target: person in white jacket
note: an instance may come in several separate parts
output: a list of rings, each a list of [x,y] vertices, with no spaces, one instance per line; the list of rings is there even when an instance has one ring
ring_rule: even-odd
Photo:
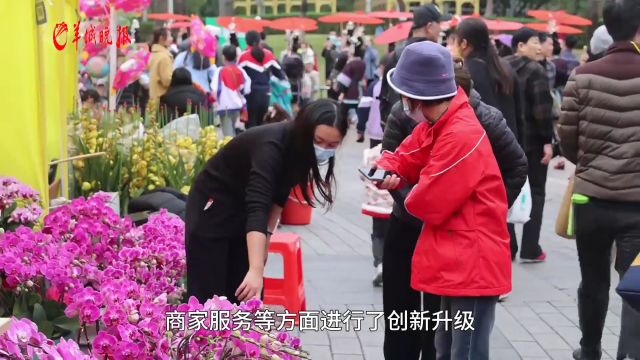
[[[239,122],[242,112],[246,112],[246,104],[245,95],[249,94],[251,90],[251,80],[245,71],[240,67],[236,65],[237,52],[235,46],[229,45],[224,47],[223,51],[224,65],[215,71],[211,84],[212,94],[215,100],[215,109],[220,118],[222,129],[224,136],[234,136],[236,124]]]

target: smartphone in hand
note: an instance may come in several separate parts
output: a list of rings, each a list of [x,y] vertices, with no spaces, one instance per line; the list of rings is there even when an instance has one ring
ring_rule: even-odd
[[[387,174],[386,170],[373,168],[369,169],[360,168],[359,170],[358,168],[359,173],[363,176],[368,180],[374,182],[382,182]]]

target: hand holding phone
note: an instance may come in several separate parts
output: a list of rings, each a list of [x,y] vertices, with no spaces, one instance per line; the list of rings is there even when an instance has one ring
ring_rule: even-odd
[[[395,190],[403,186],[402,179],[397,175],[389,172],[383,169],[372,168],[370,169],[359,169],[360,174],[370,181],[372,181],[379,189],[386,190]]]
[[[377,168],[366,169],[360,168],[358,170],[362,176],[363,176],[368,180],[374,182],[380,182],[384,181],[385,175],[387,175],[385,170],[383,169],[375,169]]]

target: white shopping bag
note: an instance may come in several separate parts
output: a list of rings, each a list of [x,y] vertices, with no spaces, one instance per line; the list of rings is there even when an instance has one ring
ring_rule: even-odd
[[[508,211],[507,222],[513,224],[523,224],[527,223],[530,219],[530,215],[532,207],[531,191],[529,182],[528,177],[520,193],[512,206]]]
[[[193,141],[198,140],[199,136],[200,126],[201,128],[199,117],[197,114],[191,114],[183,116],[172,121],[166,125],[161,129],[162,136],[166,139],[171,139],[174,132],[175,132],[176,136],[187,136],[191,137]]]

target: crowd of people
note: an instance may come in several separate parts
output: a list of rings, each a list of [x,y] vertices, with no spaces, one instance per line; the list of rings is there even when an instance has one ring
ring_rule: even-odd
[[[188,293],[203,301],[217,294],[239,302],[261,294],[268,243],[292,188],[298,186],[307,204],[330,205],[334,200],[335,150],[342,144],[350,124],[355,124],[358,143],[370,138],[363,164],[386,171],[385,180],[365,183],[369,200],[361,206],[363,213],[372,216],[373,286],[382,286],[386,324],[384,348],[385,359],[488,359],[496,306],[512,289],[511,267],[517,256],[525,263],[544,263],[548,254],[539,246],[549,166],[553,157],[563,157],[576,165],[574,192],[589,199],[575,208],[576,240],[582,279],[578,292],[578,308],[582,338],[573,358],[583,360],[602,358],[602,336],[608,305],[612,245],[616,243],[615,269],[622,277],[640,249],[640,6],[636,0],[606,0],[603,11],[604,22],[579,54],[577,37],[559,37],[552,23],[545,34],[525,27],[508,37],[493,37],[482,19],[467,18],[445,34],[439,23],[451,19],[431,3],[414,9],[410,39],[380,55],[362,29],[350,25],[340,34],[331,31],[318,55],[301,33],[287,33],[287,47],[277,59],[262,33],[246,32],[246,48],[242,51],[234,34],[213,62],[190,49],[187,36],[176,43],[166,28],[154,32],[148,76],[137,84],[176,117],[185,113],[188,106],[215,111],[225,136],[239,135],[214,156],[197,177],[189,195],[186,220]],[[475,331],[392,331],[388,322],[392,313],[431,312],[473,311]],[[617,359],[640,359],[640,313],[624,303]],[[515,224],[507,224],[507,214],[528,180],[533,206],[519,242]],[[86,90],[82,99],[90,106],[99,101],[99,93]],[[325,60],[325,84],[321,84],[317,55]],[[559,159],[555,165],[562,169],[565,160]]]
[[[632,1],[608,1],[604,8],[604,25],[598,28],[581,57],[576,56],[577,37],[558,38],[556,32],[540,33],[524,27],[513,35],[509,45],[492,38],[482,19],[464,19],[447,37],[448,52],[435,43],[442,37],[439,22],[447,20],[433,4],[414,10],[412,37],[387,59],[379,101],[384,127],[381,158],[375,164],[391,173],[381,185],[395,198],[381,257],[374,254],[377,262],[384,263],[384,315],[408,311],[475,310],[477,327],[472,336],[463,332],[385,332],[385,359],[489,359],[489,337],[495,316],[495,304],[511,290],[511,264],[519,250],[514,224],[505,224],[506,213],[528,177],[532,196],[531,219],[523,227],[520,257],[522,262],[544,262],[547,256],[539,244],[548,167],[553,156],[563,156],[577,165],[575,193],[589,197],[588,203],[576,206],[577,245],[582,279],[577,296],[582,339],[573,355],[575,359],[601,359],[601,340],[608,304],[612,244],[616,244],[615,268],[622,277],[640,250],[639,148],[638,120],[629,115],[638,111],[640,102],[631,100],[640,91],[640,39],[639,4]],[[624,302],[617,359],[640,358],[640,314]],[[375,218],[372,238],[376,239],[379,218]],[[492,148],[490,159],[482,154]]]

